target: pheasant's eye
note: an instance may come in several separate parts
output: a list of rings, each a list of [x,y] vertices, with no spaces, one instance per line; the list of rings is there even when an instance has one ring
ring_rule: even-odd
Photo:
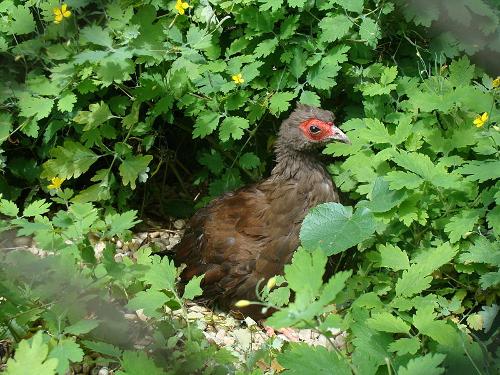
[[[320,128],[314,125],[313,125],[309,127],[309,130],[311,134],[318,134],[321,130]]]

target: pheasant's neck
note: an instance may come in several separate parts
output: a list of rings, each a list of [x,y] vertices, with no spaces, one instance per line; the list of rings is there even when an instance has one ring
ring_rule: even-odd
[[[281,150],[277,149],[277,162],[271,173],[271,179],[278,180],[288,180],[292,179],[301,180],[308,180],[312,176],[330,179],[325,169],[318,159],[314,155],[290,150]]]

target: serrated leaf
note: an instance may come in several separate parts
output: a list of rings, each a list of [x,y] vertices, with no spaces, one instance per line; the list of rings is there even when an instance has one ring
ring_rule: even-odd
[[[111,344],[110,344],[103,342],[98,342],[85,340],[81,342],[84,346],[94,351],[108,356],[117,358],[121,357],[122,353],[122,351],[117,347]]]
[[[91,43],[101,46],[105,47],[112,48],[113,44],[113,41],[110,35],[108,30],[103,29],[102,26],[94,25],[84,27],[80,31],[80,40],[84,42]]]
[[[461,59],[455,60],[451,63],[449,67],[450,73],[449,80],[452,85],[456,87],[464,85],[468,85],[471,81],[474,75],[474,66],[471,66],[469,60],[465,55]]]
[[[337,4],[346,10],[351,12],[360,13],[363,11],[364,7],[364,0],[330,0],[331,3],[333,3]]]
[[[352,271],[342,271],[336,273],[324,286],[321,293],[319,300],[323,305],[331,304],[335,299],[338,293],[344,289],[347,279],[352,275]]]
[[[426,305],[425,307],[418,309],[416,313],[413,317],[413,325],[418,329],[420,333],[428,336],[442,345],[452,345],[455,340],[457,333],[454,328],[442,320],[436,320],[436,315],[434,312],[434,307],[431,305]]]
[[[247,152],[240,156],[239,161],[240,166],[245,169],[252,169],[256,168],[260,166],[261,162],[258,156],[251,152]]]
[[[23,94],[19,96],[19,100],[18,104],[20,109],[20,115],[27,118],[32,117],[37,121],[42,119],[48,117],[51,112],[52,108],[54,104],[54,100],[49,98],[43,97],[37,97],[31,96],[23,92]]]
[[[361,39],[362,39],[366,42],[368,46],[375,47],[377,46],[378,39],[381,37],[380,26],[372,19],[367,17],[362,20],[359,31]]]
[[[83,360],[84,352],[77,343],[73,339],[67,338],[62,338],[57,344],[50,352],[48,358],[52,358],[57,359],[58,363],[56,372],[59,374],[66,374],[69,369],[70,362],[79,362]]]
[[[136,181],[139,175],[147,171],[149,164],[153,158],[151,155],[132,155],[123,160],[119,167],[119,173],[122,178],[122,182],[124,186],[130,184],[131,188],[135,189],[136,185]]]
[[[186,35],[187,42],[192,48],[200,50],[208,48],[212,45],[210,33],[200,29],[193,23],[190,27]]]
[[[121,360],[122,370],[116,372],[117,375],[165,375],[165,372],[159,367],[155,363],[153,359],[148,357],[146,353],[142,351],[125,351]]]
[[[348,32],[352,24],[351,20],[346,16],[342,14],[339,14],[334,16],[329,17],[325,17],[319,22],[319,26],[322,31],[320,35],[320,41],[333,42],[345,36]]]
[[[473,160],[475,161],[470,161],[457,169],[456,171],[464,175],[469,175],[466,177],[468,180],[482,182],[489,180],[496,180],[500,178],[500,160],[491,160],[479,161]]]
[[[278,92],[271,97],[270,102],[269,108],[271,113],[278,115],[283,112],[287,111],[290,106],[290,101],[295,98],[296,94],[292,92]]]
[[[330,351],[324,347],[320,346],[310,346],[304,343],[292,343],[289,349],[278,355],[278,360],[281,365],[287,369],[284,373],[292,375],[318,374],[352,375],[348,362],[335,351]]]
[[[32,32],[36,30],[36,25],[33,16],[30,11],[27,5],[24,6],[20,5],[15,7],[10,15],[12,18],[12,22],[9,26],[5,31],[9,34],[24,35]]]
[[[17,206],[14,202],[4,199],[0,199],[0,213],[1,213],[8,216],[15,217],[19,214],[19,210]]]
[[[297,291],[308,289],[312,295],[316,294],[319,290],[323,283],[322,278],[327,259],[325,255],[319,251],[309,252],[299,248],[294,254],[291,264],[285,266],[284,272],[288,285],[292,290]]]
[[[137,219],[137,210],[130,210],[120,214],[119,213],[113,214],[107,214],[104,219],[105,223],[109,228],[105,234],[109,237],[117,236],[122,236],[130,229],[135,225],[141,221]]]
[[[304,246],[308,249],[320,249],[328,255],[337,254],[369,238],[375,231],[375,221],[373,215],[369,209],[363,208],[359,208],[353,213],[352,207],[346,207],[338,203],[326,203],[317,206],[310,211],[303,222],[300,233],[300,238]]]
[[[450,218],[448,223],[445,225],[444,230],[449,235],[449,239],[452,244],[458,241],[463,237],[467,236],[468,232],[472,231],[479,218],[482,213],[482,210],[464,210],[459,214]]]
[[[416,336],[411,338],[401,338],[391,343],[388,348],[388,352],[396,352],[398,356],[402,356],[406,354],[412,354],[412,355],[416,354],[421,345],[419,340]]]
[[[432,281],[432,277],[426,275],[421,268],[416,265],[412,265],[408,270],[403,271],[402,277],[397,280],[395,288],[396,295],[410,297],[425,290],[430,287],[430,282]]]
[[[89,105],[89,111],[79,111],[72,120],[79,124],[85,125],[83,129],[84,131],[88,131],[92,129],[96,128],[104,123],[113,116],[107,104],[102,101],[99,103],[94,103]]]
[[[390,210],[397,205],[403,201],[406,195],[402,190],[396,191],[390,190],[389,183],[382,177],[377,177],[374,182],[370,202],[368,206],[373,212],[386,212]]]
[[[288,304],[290,297],[290,289],[287,287],[281,287],[279,288],[273,289],[269,294],[267,298],[267,301],[274,306],[276,306],[280,307],[285,305]]]
[[[473,245],[468,248],[465,252],[460,255],[459,260],[465,264],[476,263],[484,263],[496,266],[500,266],[500,250],[495,242],[490,242],[486,237],[480,237],[475,240]]]
[[[409,268],[410,266],[409,260],[407,254],[398,247],[390,244],[378,246],[378,250],[380,253],[381,259],[380,266],[390,268],[395,271],[404,270]]]
[[[47,203],[44,198],[43,200],[38,200],[33,202],[26,207],[23,212],[23,216],[26,217],[30,217],[38,215],[41,215],[49,211],[49,207],[51,206],[51,203]]]
[[[62,94],[58,101],[57,106],[58,110],[62,112],[71,112],[73,109],[75,103],[76,103],[77,99],[76,95],[70,92],[66,92]]]
[[[145,315],[152,317],[160,317],[158,310],[166,303],[171,299],[163,292],[151,289],[147,289],[149,290],[139,292],[130,300],[126,306],[129,309],[134,311],[142,309]]]
[[[254,56],[257,57],[265,57],[269,55],[275,50],[277,45],[278,45],[278,39],[274,38],[272,39],[268,39],[263,41],[258,44],[254,51]]]
[[[331,50],[323,59],[312,67],[308,73],[307,80],[310,85],[321,90],[326,90],[332,88],[336,83],[335,78],[340,70],[340,64],[348,60],[346,54],[349,51],[350,47],[345,45],[339,45]]]
[[[384,178],[389,184],[390,189],[399,190],[406,188],[407,189],[416,189],[425,181],[421,177],[415,174],[410,172],[398,171],[392,171],[385,174]]]
[[[199,275],[201,276],[195,276],[189,280],[184,289],[184,291],[182,297],[184,299],[192,300],[196,297],[200,296],[203,294],[203,290],[201,289],[200,284],[203,279],[204,275]]]
[[[300,103],[317,107],[320,107],[321,105],[320,97],[314,92],[306,90],[301,93],[300,100],[299,98]]]
[[[72,178],[72,177],[76,178],[85,173],[98,158],[98,156],[92,151],[78,142],[70,141],[65,141],[63,146],[59,146],[51,150],[51,156],[54,158],[47,161],[43,164],[43,171],[41,174],[41,178],[51,179],[57,176],[64,179]]]
[[[236,140],[241,139],[244,133],[243,130],[248,129],[249,125],[249,121],[241,117],[236,116],[232,116],[224,119],[219,129],[219,137],[221,141],[225,142],[232,138]]]
[[[7,360],[7,367],[5,371],[5,375],[16,375],[27,374],[26,370],[29,369],[29,373],[40,375],[53,375],[55,372],[58,365],[58,360],[54,358],[47,358],[48,350],[48,345],[43,342],[43,335],[41,331],[39,331],[29,340],[22,340],[17,347],[14,357]]]
[[[366,322],[367,326],[375,330],[380,331],[394,333],[404,333],[409,334],[410,326],[400,318],[393,315],[387,312],[381,312],[379,313],[373,313],[371,317]]]
[[[410,359],[406,366],[400,366],[398,369],[398,375],[437,375],[445,373],[445,369],[438,366],[443,362],[446,357],[444,354],[437,353],[433,354],[431,353],[424,356]]]
[[[64,329],[64,333],[77,336],[80,335],[88,333],[100,325],[98,320],[83,319],[81,320],[80,320],[74,324],[69,326]]]
[[[195,123],[195,127],[193,131],[193,138],[199,138],[197,137],[203,138],[208,135],[212,133],[217,127],[219,123],[220,117],[219,113],[211,112],[202,112],[197,118]]]

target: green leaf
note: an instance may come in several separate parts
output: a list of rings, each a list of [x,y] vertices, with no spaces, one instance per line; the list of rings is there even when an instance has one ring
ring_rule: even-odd
[[[146,271],[142,280],[151,285],[151,289],[158,290],[173,290],[175,287],[175,282],[177,275],[177,270],[175,266],[173,261],[170,261],[167,257],[161,258],[158,256],[153,256],[149,258],[152,262],[148,271]]]
[[[335,351],[330,351],[324,347],[320,346],[310,346],[304,343],[292,343],[289,349],[279,354],[277,359],[281,365],[287,369],[284,373],[292,375],[319,374],[351,375],[352,373],[346,360]]]
[[[467,178],[468,180],[482,182],[489,180],[496,180],[500,178],[500,160],[489,160],[481,161],[473,160],[475,161],[470,161],[457,169],[457,172],[464,175],[468,175]]]
[[[417,337],[410,338],[401,338],[391,343],[388,348],[388,352],[396,352],[398,356],[402,356],[406,354],[410,354],[415,355],[420,348],[421,343]]]
[[[500,250],[495,242],[491,242],[486,238],[481,236],[475,240],[473,245],[469,247],[466,251],[459,256],[459,261],[465,264],[476,263],[484,263],[496,266],[500,266]]]
[[[75,103],[76,103],[77,99],[76,95],[70,92],[64,92],[59,99],[57,104],[57,108],[62,112],[71,112],[73,109]]]
[[[8,375],[18,375],[27,374],[27,368],[30,374],[45,375],[54,375],[58,364],[58,360],[54,358],[47,358],[48,350],[48,345],[43,342],[43,335],[41,331],[39,331],[29,340],[22,340],[17,347],[14,357],[8,359],[5,374]]]
[[[413,317],[413,325],[419,330],[420,334],[426,335],[443,345],[452,345],[457,337],[457,333],[453,327],[442,320],[436,320],[436,315],[434,312],[434,307],[431,305],[426,305],[425,307],[418,309],[416,313]]]
[[[248,129],[249,125],[249,121],[241,117],[236,116],[232,116],[224,119],[220,127],[219,132],[219,137],[222,142],[225,142],[232,138],[236,140],[241,139],[244,133],[242,129]]]
[[[270,107],[269,105],[270,110],[274,115],[278,115],[283,112],[287,111],[290,106],[290,101],[295,98],[296,94],[292,92],[278,92],[273,95],[270,100]]]
[[[51,203],[46,203],[45,199],[41,199],[43,200],[38,200],[33,202],[26,207],[23,212],[23,216],[26,217],[30,217],[34,216],[41,215],[49,211],[49,207],[51,206]]]
[[[327,259],[325,255],[320,251],[309,252],[299,248],[295,253],[292,259],[292,263],[285,266],[284,270],[286,279],[290,288],[295,291],[301,291],[307,289],[310,293],[311,296],[317,293],[323,284],[322,277]]]
[[[0,113],[0,145],[8,138],[11,133],[12,129],[12,115],[7,113]]]
[[[340,14],[330,17],[325,17],[319,22],[319,26],[323,32],[320,35],[320,41],[329,42],[333,42],[345,36],[348,32],[352,24],[352,23],[348,17],[342,14]]]
[[[192,23],[186,35],[187,42],[192,48],[200,50],[208,48],[212,45],[210,33],[205,32],[207,31],[202,30],[196,26]]]
[[[320,97],[314,92],[306,90],[301,93],[300,100],[299,98],[300,103],[317,107],[320,107],[321,105]]]
[[[437,375],[445,373],[445,369],[438,366],[442,363],[446,356],[444,354],[436,353],[431,353],[424,356],[414,358],[410,359],[406,367],[400,366],[398,370],[398,375]]]
[[[400,190],[405,188],[408,189],[416,189],[425,181],[420,177],[414,173],[399,171],[392,171],[387,173],[383,178],[388,182],[391,189]]]
[[[397,66],[393,66],[391,67],[385,67],[383,71],[380,79],[380,83],[383,85],[387,85],[393,82],[395,79],[398,73]]]
[[[490,228],[492,228],[493,232],[498,236],[500,236],[500,206],[497,205],[492,209],[489,211],[486,217],[488,223]]]
[[[80,30],[80,40],[84,42],[91,43],[101,46],[111,48],[113,47],[113,41],[108,31],[97,25],[90,25],[92,26],[87,26]]]
[[[312,67],[308,73],[307,82],[312,86],[318,89],[323,90],[331,89],[336,83],[335,78],[340,70],[340,64],[348,60],[346,53],[349,51],[350,47],[345,45],[339,45],[331,50],[323,59]]]
[[[251,152],[247,152],[240,156],[239,161],[240,166],[245,169],[253,169],[258,167],[262,164],[258,156]]]
[[[193,138],[203,138],[208,135],[212,133],[217,127],[221,116],[217,113],[213,112],[202,112],[197,118],[195,123],[195,127],[193,131]]]
[[[403,271],[402,277],[397,280],[395,288],[396,295],[410,297],[425,290],[430,287],[430,283],[432,280],[432,276],[427,276],[423,270],[417,265],[413,265],[407,270]]]
[[[268,39],[263,41],[258,44],[254,51],[254,56],[257,57],[265,57],[271,54],[276,48],[278,44],[278,39],[276,38],[272,38],[274,39]]]
[[[182,298],[191,300],[203,294],[203,290],[201,289],[200,284],[204,276],[205,275],[200,275],[202,276],[195,276],[191,279],[189,281],[185,286]]]
[[[346,10],[351,12],[360,13],[363,11],[364,7],[364,0],[330,0],[331,3],[334,3],[339,5]]]
[[[120,214],[119,213],[113,214],[107,214],[104,219],[106,224],[109,228],[105,234],[109,237],[118,236],[122,236],[130,229],[135,225],[141,221],[137,219],[137,210],[130,210]]]
[[[467,85],[470,83],[474,75],[474,66],[471,66],[469,60],[466,56],[459,59],[452,62],[449,67],[450,73],[449,80],[452,85],[456,87]]]
[[[19,210],[17,206],[14,202],[4,199],[0,199],[0,213],[1,213],[8,216],[15,217],[19,214]]]
[[[153,158],[151,155],[132,155],[123,160],[119,167],[119,173],[122,178],[122,182],[124,186],[130,184],[131,188],[135,189],[136,185],[136,181],[140,174],[147,172],[149,164]]]
[[[52,149],[50,153],[53,158],[47,161],[43,164],[43,171],[41,174],[41,178],[51,179],[57,176],[64,179],[72,178],[72,177],[76,178],[85,173],[98,158],[96,154],[78,142],[70,141],[69,140],[64,142],[63,146],[59,146],[54,149]]]
[[[160,317],[158,310],[166,303],[171,299],[163,292],[151,289],[147,289],[149,290],[139,292],[130,300],[126,306],[126,308],[134,311],[142,309],[145,315],[152,317]]]
[[[70,362],[79,362],[83,360],[84,352],[77,343],[73,339],[67,338],[62,338],[57,344],[51,351],[48,358],[53,358],[58,361],[57,372],[59,374],[66,374],[69,369]]]
[[[300,238],[304,246],[308,249],[320,249],[328,255],[337,254],[371,237],[375,230],[375,221],[373,215],[369,209],[363,208],[359,208],[353,213],[352,207],[345,207],[338,203],[326,203],[317,206],[311,210],[304,220],[300,232]]]
[[[362,20],[359,31],[361,39],[362,39],[366,42],[368,46],[375,47],[377,46],[378,39],[381,37],[380,26],[372,19],[367,17]]]
[[[153,359],[149,358],[145,352],[141,351],[125,351],[121,360],[122,370],[115,373],[118,375],[165,375],[166,373],[160,368],[156,365]]]
[[[387,312],[382,312],[378,313],[373,313],[371,317],[366,322],[367,326],[375,330],[380,331],[394,333],[409,333],[410,327],[407,323],[400,318],[393,315]]]
[[[9,27],[5,30],[8,34],[12,34],[21,35],[30,33],[36,30],[36,25],[33,17],[27,5],[24,6],[20,5],[14,8],[10,16],[12,17],[12,22]]]
[[[450,242],[454,243],[458,241],[463,237],[465,237],[472,231],[480,216],[483,213],[482,210],[464,210],[458,215],[454,216],[450,218],[448,223],[444,226],[444,231],[448,233]]]
[[[69,326],[64,329],[64,333],[77,336],[85,334],[90,332],[94,329],[99,326],[99,321],[97,320],[81,319],[83,320],[80,320],[74,324]]]
[[[281,8],[283,4],[284,0],[261,0],[259,1],[263,4],[258,8],[262,11],[270,10],[270,8],[272,12],[274,12]]]
[[[42,119],[48,117],[51,112],[52,108],[54,104],[54,100],[49,98],[43,97],[37,97],[29,95],[24,91],[19,97],[18,105],[20,109],[20,115],[28,118],[33,117],[33,119],[37,121]]]
[[[378,248],[381,257],[380,266],[390,268],[395,271],[404,270],[410,268],[409,260],[407,254],[398,247],[390,244],[378,246]]]
[[[290,7],[295,8],[301,8],[305,5],[307,0],[288,0],[288,3]]]
[[[74,122],[85,125],[83,129],[84,131],[88,131],[92,129],[96,128],[104,123],[113,116],[112,115],[107,104],[102,101],[99,103],[89,104],[89,111],[79,111],[73,119]]]
[[[371,195],[371,201],[368,207],[374,212],[386,212],[390,210],[397,205],[403,201],[406,195],[403,191],[394,191],[389,189],[389,183],[384,178],[379,176],[375,180],[373,185],[373,189]]]
[[[122,351],[117,347],[111,344],[110,344],[104,342],[100,342],[90,341],[85,340],[81,342],[84,346],[94,351],[108,356],[117,358],[121,357]]]
[[[345,289],[346,282],[348,278],[352,275],[352,271],[342,271],[336,273],[324,286],[321,292],[319,301],[324,305],[330,304],[334,301],[336,297],[339,292]]]

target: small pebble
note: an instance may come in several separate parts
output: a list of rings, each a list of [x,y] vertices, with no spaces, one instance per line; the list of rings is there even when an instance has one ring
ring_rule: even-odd
[[[100,375],[108,375],[109,373],[109,371],[107,367],[103,367],[100,369],[99,370],[97,374]]]
[[[124,243],[120,240],[117,240],[116,242],[116,246],[118,249],[122,248],[123,244]]]
[[[184,228],[186,224],[185,221],[186,220],[179,219],[177,220],[175,220],[173,224],[174,228],[179,230]]]
[[[160,237],[160,232],[156,231],[157,232],[150,232],[149,234],[149,238],[153,239],[156,238]]]

